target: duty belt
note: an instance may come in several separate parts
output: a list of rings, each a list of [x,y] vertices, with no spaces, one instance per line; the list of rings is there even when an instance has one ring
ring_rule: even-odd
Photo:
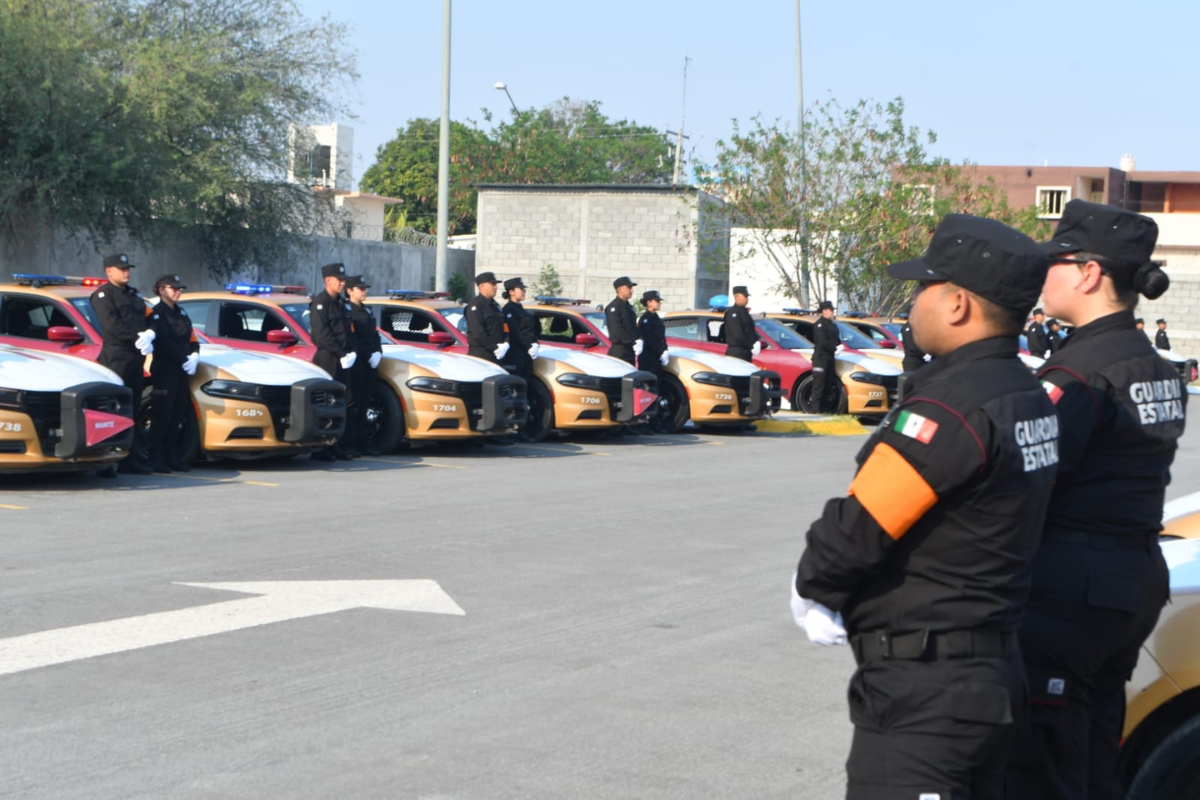
[[[865,632],[851,637],[851,646],[858,664],[872,660],[918,660],[927,661],[962,658],[1004,658],[1017,650],[1017,636],[1012,632],[984,630],[967,630],[939,631],[919,630],[901,633],[878,631]]]
[[[1160,534],[1156,531],[1144,531],[1119,534],[1104,532],[1058,531],[1046,530],[1043,540],[1085,545],[1097,549],[1111,549],[1116,548],[1145,550],[1158,545]]]

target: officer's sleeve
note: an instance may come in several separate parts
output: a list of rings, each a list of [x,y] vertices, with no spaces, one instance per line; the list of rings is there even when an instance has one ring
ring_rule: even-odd
[[[944,406],[916,399],[874,436],[859,456],[860,466],[846,497],[828,500],[821,517],[813,523],[806,535],[806,547],[798,566],[796,588],[800,595],[839,611],[858,588],[881,570],[893,550],[918,521],[941,502],[975,479],[987,463],[987,431]]]
[[[1101,388],[1090,386],[1082,376],[1066,367],[1052,365],[1039,372],[1039,378],[1056,410],[1059,423],[1058,447],[1059,451],[1058,472],[1063,473],[1072,471],[1078,467],[1085,452],[1089,440],[1104,420],[1108,408],[1107,393]]]
[[[629,332],[626,328],[625,320],[618,307],[614,304],[611,304],[605,308],[606,321],[610,339],[614,345],[630,345],[636,338],[636,336],[630,336]]]
[[[317,348],[333,353],[339,358],[345,357],[347,352],[332,331],[329,322],[330,310],[328,306],[330,302],[339,302],[335,299],[331,300],[314,301],[310,305],[310,317],[311,333],[314,344]]]
[[[523,346],[527,347],[538,341],[537,330],[535,320],[531,314],[525,313],[516,318],[520,332],[520,339]]]

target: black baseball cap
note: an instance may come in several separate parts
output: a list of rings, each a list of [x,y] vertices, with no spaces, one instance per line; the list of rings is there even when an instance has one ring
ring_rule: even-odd
[[[365,290],[370,288],[370,284],[366,282],[365,276],[359,275],[357,276],[352,276],[346,280],[346,289],[356,288],[360,288]]]
[[[180,276],[173,274],[164,274],[155,279],[154,288],[156,290],[163,286],[168,286],[172,288],[181,289],[187,288],[182,284]]]
[[[949,281],[1003,307],[1024,311],[1031,308],[1041,294],[1048,270],[1049,259],[1042,247],[1024,234],[997,221],[963,214],[948,214],[939,223],[925,253],[917,259],[893,264],[888,267],[888,274],[902,280],[933,281]]]
[[[821,302],[818,307],[818,311],[831,310],[835,310],[834,304],[830,301],[825,300]]]
[[[516,277],[504,281],[504,289],[507,291],[517,288],[521,288],[523,289],[527,288],[520,277]]]
[[[1087,252],[1106,257],[1130,266],[1137,267],[1149,262],[1158,238],[1158,225],[1150,217],[1114,207],[1075,199],[1067,203],[1052,239],[1041,247],[1052,257],[1079,252]]]
[[[613,285],[614,289],[624,286],[633,287],[637,285],[628,276],[623,276],[613,281]]]
[[[473,281],[478,285],[489,283],[495,284],[499,282],[493,272],[489,271],[478,274]]]
[[[662,298],[657,290],[648,290],[643,293],[642,298],[642,302],[645,303],[651,300],[655,300],[661,302]]]
[[[129,262],[128,257],[123,253],[106,256],[103,260],[103,268],[114,267],[124,269],[132,268],[137,266]]]
[[[750,296],[749,292],[747,287],[743,285],[735,286],[731,289],[731,294],[741,294],[748,297]]]
[[[1165,318],[1161,318],[1156,320],[1156,324],[1167,324],[1167,320]]]
[[[1033,309],[1031,313],[1034,317],[1040,314],[1044,315],[1044,311],[1042,307],[1038,307]]]
[[[1143,324],[1144,326],[1144,319],[1142,318],[1136,318],[1135,320],[1135,324]]]
[[[345,278],[345,266],[341,263],[331,263],[321,267],[321,274],[323,278],[336,277]]]

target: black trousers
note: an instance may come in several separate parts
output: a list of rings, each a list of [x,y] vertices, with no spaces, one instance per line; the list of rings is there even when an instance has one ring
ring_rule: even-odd
[[[628,363],[632,366],[635,366],[635,355],[632,345],[613,344],[609,349],[607,355],[620,359]]]
[[[183,428],[190,405],[187,375],[180,365],[164,364],[162,369],[151,374],[152,389],[151,396],[151,421],[148,446],[149,458],[152,465],[172,466],[183,464],[183,455],[181,449]]]
[[[511,347],[507,353],[502,363],[510,373],[519,377],[525,380],[527,384],[531,380],[533,371],[533,361],[528,354],[528,348],[524,349],[517,347]]]
[[[834,358],[815,354],[812,361],[813,367],[813,378],[811,400],[817,413],[829,413],[834,410],[832,399],[834,395],[832,381],[837,380]]]
[[[369,362],[370,353],[365,358],[360,353],[353,367],[347,371],[347,427],[341,443],[360,452],[365,452],[368,444],[367,413],[374,387],[376,370],[371,369]]]
[[[347,387],[347,403],[350,404],[349,395],[351,391],[350,377],[347,371],[341,367],[340,360],[333,352],[318,349],[314,357],[313,363],[329,374],[331,378]],[[338,453],[344,451],[346,446],[351,441],[346,437],[351,428],[349,418],[341,436],[331,447],[324,449],[329,453]],[[347,410],[348,416],[350,411],[348,405]]]
[[[483,348],[482,347],[470,346],[468,349],[468,355],[486,360],[495,363],[499,363],[495,356],[494,351]]]
[[[1024,678],[1020,655],[1015,646],[1007,657],[970,657],[939,660],[865,660],[851,679],[849,694],[850,717],[855,727],[847,765],[847,800],[888,800],[936,797],[940,800],[991,800],[1003,797],[1003,774],[1024,702]]]
[[[752,361],[752,351],[748,348],[728,346],[726,352],[727,356],[750,362]]]
[[[1019,743],[1005,776],[1008,799],[1085,798],[1092,800],[1117,800],[1123,796],[1116,771],[1119,743],[1124,722],[1125,684],[1135,667],[1141,646],[1154,628],[1169,592],[1168,571],[1154,532],[1119,539],[1073,533],[1070,541],[1049,530],[1034,562],[1033,587],[1019,638],[1029,678],[1030,708],[1019,737]]]
[[[145,358],[135,349],[104,347],[96,362],[115,372],[125,386],[131,390],[134,409],[140,408],[145,386],[144,366]],[[144,429],[140,426],[134,425],[134,440],[127,458],[122,463],[145,468],[149,466],[147,455],[148,444]]]

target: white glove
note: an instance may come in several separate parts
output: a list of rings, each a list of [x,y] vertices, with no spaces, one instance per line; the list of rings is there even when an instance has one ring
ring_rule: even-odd
[[[148,356],[153,353],[154,348],[152,344],[147,343],[142,346],[138,347],[140,354],[144,356]]]
[[[144,349],[152,343],[156,336],[156,332],[152,329],[146,329],[139,333],[135,340],[135,347],[140,351],[144,351]],[[143,354],[147,354],[145,351]]]
[[[823,646],[847,645],[848,637],[840,612],[834,612],[813,600],[800,597],[795,587],[795,576],[793,576],[791,588],[791,606],[794,619],[798,627],[804,630],[813,643]]]
[[[669,357],[670,359],[669,351],[664,351],[660,357],[660,362],[662,366],[667,366],[669,363]]]
[[[381,361],[382,357],[382,353],[376,352],[372,353],[369,359],[369,365],[371,369],[377,369]]]
[[[839,343],[839,344],[835,349],[835,355],[840,355],[844,352],[845,348],[844,344]]]
[[[1051,350],[1047,349],[1044,354],[1042,358],[1048,359],[1051,355]]]
[[[756,341],[752,347],[751,352],[752,356],[757,356],[761,351],[761,341]]]
[[[357,356],[356,352],[351,352],[342,357],[339,362],[342,368],[346,370],[351,369],[356,361]]]
[[[494,355],[497,360],[503,359],[510,347],[509,342],[500,342],[494,350]]]
[[[198,361],[198,353],[191,353],[185,360],[182,366],[183,371],[190,376],[195,374]]]
[[[535,342],[530,346],[528,350],[528,354],[531,359],[536,359],[540,350],[540,344]]]
[[[643,352],[644,346],[644,342],[641,338],[634,341],[633,349],[635,355],[639,355]]]

